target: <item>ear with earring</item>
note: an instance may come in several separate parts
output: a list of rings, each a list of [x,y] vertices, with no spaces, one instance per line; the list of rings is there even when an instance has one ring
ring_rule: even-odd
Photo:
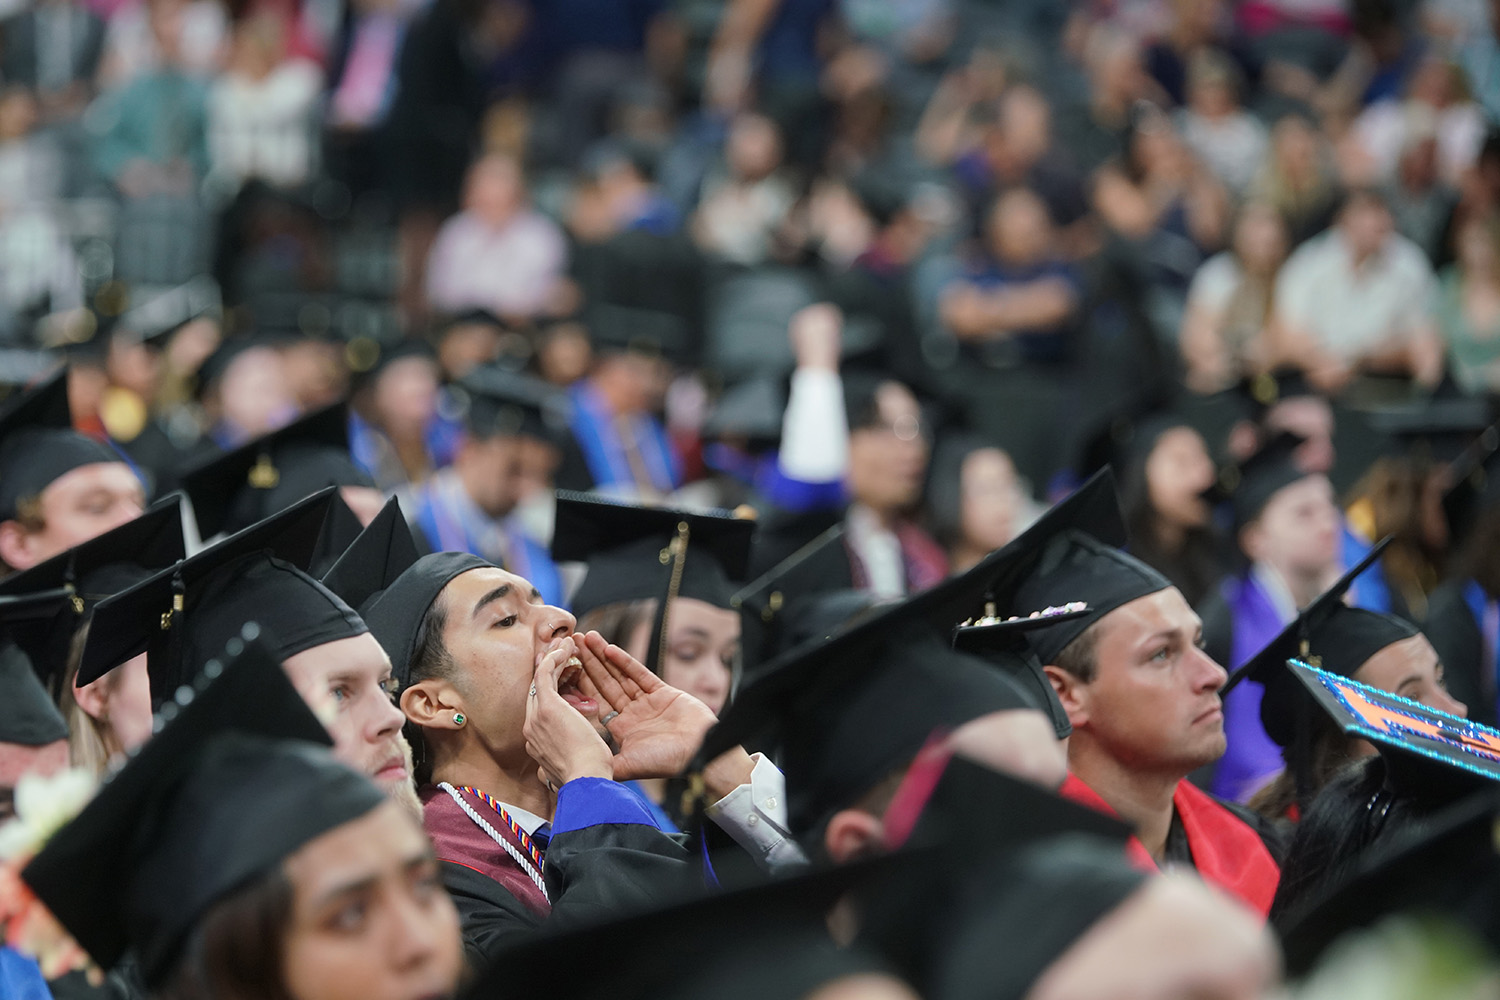
[[[454,713],[453,718],[453,722],[456,726],[461,727],[466,723],[466,716],[462,713]]]

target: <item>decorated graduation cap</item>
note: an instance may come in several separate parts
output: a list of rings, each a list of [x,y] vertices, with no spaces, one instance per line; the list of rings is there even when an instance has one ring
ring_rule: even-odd
[[[0,744],[16,744],[29,747],[42,746],[67,739],[69,734],[66,724],[46,690],[22,658],[9,655],[0,655],[0,728]],[[0,619],[0,636],[9,631],[8,624]],[[0,611],[4,606],[12,598],[0,598]]]
[[[173,565],[186,556],[179,498],[175,493],[136,518],[28,569],[0,580],[0,595],[31,599],[0,607],[0,620],[10,620],[6,631],[26,654],[38,676],[54,697],[61,691],[74,634],[101,600],[143,581],[157,571]]]
[[[557,509],[551,555],[558,562],[587,561],[586,574],[572,597],[572,609],[579,618],[598,608],[624,602],[652,599],[658,601],[646,665],[658,672],[673,599],[692,598],[725,609],[733,608],[731,581],[745,578],[755,521],[727,511],[696,513],[609,501],[587,494],[560,490],[557,494]]]
[[[1281,490],[1308,477],[1309,473],[1300,468],[1296,460],[1296,452],[1305,439],[1286,431],[1278,434],[1238,466],[1226,469],[1217,486],[1231,497],[1235,528],[1241,528],[1255,521],[1273,497]]]
[[[91,464],[123,462],[122,456],[107,445],[73,429],[67,391],[67,370],[63,369],[49,379],[15,399],[0,415],[0,521],[15,519],[19,501],[39,495],[49,484],[74,469]]]
[[[1459,798],[1480,788],[1500,792],[1500,731],[1361,683],[1345,675],[1316,668],[1297,660],[1287,662],[1287,671],[1344,735],[1372,742],[1386,763],[1386,784],[1395,791],[1430,798]]]
[[[876,890],[892,874],[925,860],[924,853],[907,852],[767,880],[748,887],[704,895],[701,889],[687,897],[682,887],[662,889],[670,904],[606,922],[557,933],[534,936],[491,955],[488,967],[460,994],[461,1000],[486,1000],[544,993],[581,1000],[651,1000],[708,996],[732,998],[804,997],[830,980],[851,974],[883,970],[881,965],[857,951],[834,948],[825,917],[845,895]]]
[[[570,406],[566,394],[542,380],[488,365],[474,369],[459,380],[458,386],[469,397],[465,423],[471,434],[482,439],[524,436],[551,443],[560,441],[568,432]]]
[[[181,486],[192,502],[201,537],[208,538],[223,532],[236,532],[281,511],[328,486],[374,486],[372,478],[349,457],[348,410],[343,402],[327,406],[231,451],[208,460],[181,475]]]
[[[436,598],[453,579],[472,570],[498,568],[484,559],[463,552],[440,552],[422,556],[386,583],[383,589],[366,600],[361,606],[361,613],[371,632],[390,658],[393,677],[403,690],[411,681],[411,660],[416,650],[421,624]]]
[[[160,704],[196,676],[201,664],[247,621],[263,621],[262,640],[282,660],[316,646],[369,631],[355,611],[302,569],[311,557],[334,490],[330,488],[263,522],[238,533],[98,604],[76,683],[85,684],[143,651],[147,652],[153,704]]]
[[[200,683],[166,705],[154,720],[156,733],[103,787],[77,818],[57,832],[21,874],[56,918],[103,969],[112,968],[128,950],[137,957],[147,987],[161,986],[194,927],[216,903],[264,875],[307,842],[380,806],[385,798],[371,782],[335,761],[326,749],[331,739],[289,681],[273,648],[257,640],[258,628],[250,622],[205,664]]]
[[[1080,602],[1058,608],[1041,609],[1027,616],[1002,619],[991,613],[956,627],[953,634],[953,645],[955,649],[981,658],[1003,671],[1031,696],[1035,704],[1047,713],[1059,740],[1071,736],[1072,727],[1065,710],[1028,641],[1029,634],[1038,629],[1063,624],[1070,620],[1088,617],[1088,608]]]
[[[780,764],[787,777],[790,824],[799,836],[815,832],[831,816],[910,761],[935,730],[952,729],[991,712],[1039,708],[1018,685],[980,659],[953,650],[948,642],[953,626],[982,607],[998,565],[997,552],[970,570],[900,603],[871,609],[826,637],[817,635],[766,664],[757,678],[745,686],[704,739],[689,773],[736,745],[764,735],[781,748]]]
[[[373,520],[346,548],[321,579],[322,583],[352,608],[359,610],[368,605],[420,558],[414,539],[396,498],[391,498]]]
[[[1083,604],[1084,614],[1058,616],[1027,630],[1029,645],[1042,665],[1055,663],[1059,653],[1095,623],[1120,606],[1171,586],[1170,582],[1158,572],[1119,549],[1126,536],[1111,469],[1105,468],[995,554],[998,567],[989,598],[1000,616],[1025,618],[1036,612]]]
[[[1443,940],[1452,948],[1462,948],[1451,932],[1458,927],[1466,928],[1492,951],[1500,950],[1500,919],[1493,902],[1500,892],[1500,856],[1496,849],[1496,826],[1500,819],[1500,796],[1485,793],[1456,802],[1360,858],[1353,871],[1321,895],[1287,914],[1276,926],[1289,975],[1302,977],[1315,968],[1320,958],[1346,933],[1376,924],[1395,913],[1440,917]]]

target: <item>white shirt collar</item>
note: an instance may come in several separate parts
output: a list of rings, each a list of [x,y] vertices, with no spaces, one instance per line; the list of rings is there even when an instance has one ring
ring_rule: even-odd
[[[528,836],[533,835],[539,827],[548,822],[545,818],[510,804],[501,803],[506,812]]]

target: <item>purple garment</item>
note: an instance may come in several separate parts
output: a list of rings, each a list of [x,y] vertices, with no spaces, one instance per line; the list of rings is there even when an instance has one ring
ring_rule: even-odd
[[[1218,763],[1211,792],[1219,798],[1236,802],[1244,802],[1284,767],[1281,748],[1267,736],[1259,715],[1265,686],[1257,682],[1246,680],[1237,685],[1225,699],[1223,709],[1228,750]],[[1231,668],[1239,668],[1281,632],[1286,624],[1270,597],[1251,576],[1229,578],[1222,586],[1222,593],[1231,610],[1232,629]]]

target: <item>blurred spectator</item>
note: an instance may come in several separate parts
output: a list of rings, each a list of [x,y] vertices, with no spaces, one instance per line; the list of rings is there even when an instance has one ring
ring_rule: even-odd
[[[823,102],[819,89],[824,63],[820,42],[826,37],[824,30],[835,14],[835,0],[726,0],[709,52],[702,104],[716,112],[733,113],[756,105],[776,121],[790,142],[789,153],[794,163],[811,164],[819,158],[825,136],[823,128]]]
[[[1144,57],[1147,70],[1172,104],[1182,106],[1191,100],[1191,65],[1197,57],[1212,52],[1218,59],[1227,56],[1240,75],[1249,75],[1253,60],[1242,41],[1232,34],[1233,14],[1221,0],[1170,0],[1171,22],[1166,32],[1148,46]]]
[[[348,188],[355,199],[370,192],[385,180],[376,146],[396,89],[396,66],[402,40],[412,4],[406,0],[350,0],[328,61],[326,108],[327,125],[326,142],[327,169],[330,175]]]
[[[725,146],[723,166],[705,180],[701,199],[693,224],[696,241],[705,252],[729,262],[750,266],[765,262],[771,253],[773,238],[797,198],[791,182],[782,169],[782,139],[774,122],[760,114],[742,113],[732,122]]]
[[[1068,356],[1067,334],[1079,308],[1081,291],[1075,271],[1056,253],[1054,228],[1042,199],[1026,188],[1016,188],[998,197],[986,218],[986,253],[972,262],[966,273],[943,291],[941,311],[943,321],[953,335],[982,355],[998,351],[1020,361],[1061,361]]]
[[[1359,524],[1366,538],[1393,538],[1379,561],[1391,603],[1391,612],[1418,624],[1427,618],[1428,597],[1436,587],[1444,568],[1442,564],[1450,539],[1443,498],[1452,485],[1448,481],[1446,464],[1411,455],[1385,455],[1376,460],[1350,491],[1347,509],[1351,521]]]
[[[1485,28],[1462,37],[1458,45],[1458,57],[1473,98],[1481,105],[1488,120],[1494,122],[1500,119],[1500,39],[1500,10],[1490,3]]]
[[[1281,216],[1266,203],[1250,202],[1242,208],[1235,224],[1229,248],[1206,261],[1195,274],[1189,292],[1179,341],[1188,389],[1207,395],[1228,388],[1245,376],[1265,369],[1269,358],[1266,334],[1277,275],[1287,255],[1287,231]]]
[[[594,364],[589,376],[572,386],[572,432],[577,448],[565,458],[558,475],[558,487],[573,489],[596,489],[617,497],[647,499],[664,497],[683,483],[682,461],[656,414],[662,410],[671,374],[671,364],[656,351],[627,337],[624,343],[596,331]]]
[[[315,118],[322,74],[314,62],[288,54],[287,26],[277,15],[267,12],[252,15],[234,25],[225,71],[214,82],[208,96],[209,153],[212,170],[227,192],[234,192],[247,180],[259,179],[275,187],[292,190],[310,180],[318,165],[315,138]]]
[[[1010,72],[1004,55],[996,48],[977,44],[964,63],[945,74],[924,107],[914,135],[917,150],[928,162],[946,167],[966,152],[980,147],[985,134],[994,126],[1002,98],[1011,90]]]
[[[351,420],[351,455],[372,477],[379,488],[388,493],[408,484],[421,484],[451,456],[452,427],[439,414],[440,387],[438,366],[430,351],[420,342],[406,341],[384,352],[377,366],[363,377],[353,396]]]
[[[1275,208],[1287,222],[1293,247],[1324,230],[1332,220],[1338,197],[1337,183],[1326,142],[1309,120],[1299,114],[1288,114],[1277,121],[1272,130],[1269,154],[1255,176],[1247,195],[1252,200],[1267,202]]]
[[[105,26],[99,16],[74,0],[43,0],[19,13],[2,25],[3,47],[0,51],[6,82],[30,89],[38,102],[43,120],[72,119],[81,113],[92,98],[103,49]]]
[[[978,563],[984,556],[1008,543],[1041,513],[1010,457],[1002,450],[970,436],[946,439],[937,446],[933,457],[927,501],[933,537],[947,552],[952,573],[961,573]]]
[[[1177,113],[1177,121],[1185,143],[1228,189],[1236,195],[1243,194],[1267,151],[1267,133],[1260,121],[1241,106],[1242,80],[1233,63],[1220,53],[1203,49],[1190,58],[1187,80],[1187,106]]]
[[[13,87],[0,91],[0,336],[14,336],[25,332],[21,327],[43,314],[77,308],[82,304],[82,279],[57,202],[64,176],[63,153],[50,135],[37,131],[37,102],[25,88]]]
[[[199,374],[204,415],[207,421],[207,438],[219,448],[229,450],[285,425],[298,413],[282,355],[269,345],[241,339],[225,341],[203,364]]]
[[[1494,215],[1468,220],[1458,228],[1456,235],[1457,261],[1441,271],[1434,309],[1435,320],[1446,348],[1450,373],[1464,390],[1471,393],[1500,393],[1500,222]]]
[[[601,243],[620,233],[638,231],[660,236],[673,235],[681,227],[682,218],[677,208],[661,191],[655,181],[653,157],[649,151],[637,145],[605,144],[591,154],[583,183],[575,193],[568,223],[578,239],[586,243]]]
[[[1431,130],[1414,129],[1409,132],[1398,161],[1395,176],[1385,190],[1397,232],[1417,245],[1434,265],[1445,258],[1450,250],[1452,220],[1459,201],[1458,192],[1444,180],[1438,170],[1438,143]]]
[[[139,77],[166,70],[179,71],[195,77],[207,77],[220,68],[227,31],[225,9],[215,0],[129,0],[109,17],[100,76],[101,87],[110,88],[126,86]]]
[[[514,322],[524,322],[556,310],[569,254],[561,228],[528,205],[525,179],[521,164],[510,154],[490,153],[477,160],[467,175],[463,211],[447,220],[440,230],[427,263],[427,296],[430,307],[448,315],[479,308]]]
[[[1371,105],[1360,114],[1353,127],[1364,152],[1372,158],[1377,179],[1384,181],[1395,176],[1402,153],[1414,141],[1431,137],[1436,141],[1437,164],[1441,180],[1456,186],[1465,171],[1473,164],[1483,140],[1485,128],[1484,114],[1479,106],[1467,98],[1459,69],[1444,56],[1433,54],[1421,60],[1408,81],[1404,100],[1387,100]]]
[[[1283,267],[1276,286],[1276,352],[1281,359],[1302,369],[1315,384],[1329,392],[1339,392],[1360,372],[1406,375],[1425,385],[1436,384],[1442,373],[1442,346],[1428,315],[1435,285],[1433,271],[1419,248],[1394,231],[1390,210],[1379,193],[1366,189],[1350,193],[1333,227],[1294,252]]]
[[[1177,330],[1191,277],[1209,255],[1222,246],[1228,229],[1228,198],[1222,185],[1199,163],[1174,130],[1170,118],[1152,105],[1140,104],[1133,109],[1121,159],[1105,165],[1097,174],[1094,196],[1095,207],[1107,227],[1129,247],[1128,254],[1147,291],[1147,308],[1160,330]]]
[[[937,163],[951,164],[975,214],[995,192],[1016,186],[1027,186],[1043,199],[1054,222],[1065,230],[1077,226],[1089,210],[1081,178],[1072,167],[1066,154],[1054,144],[1051,128],[1051,110],[1045,95],[1028,85],[1012,85],[999,100],[991,123],[975,135],[973,146],[947,150],[934,138],[927,144],[926,155]],[[1066,242],[1081,249],[1084,234],[1075,232]],[[939,131],[934,123],[928,123],[929,132]]]
[[[1158,96],[1158,88],[1143,67],[1141,50],[1137,41],[1102,24],[1091,31],[1084,53],[1084,66],[1088,79],[1088,95],[1082,104],[1058,109],[1055,131],[1060,147],[1068,150],[1080,169],[1090,172],[1124,153],[1124,136],[1130,126],[1131,112],[1137,102]]]
[[[1197,605],[1229,569],[1221,544],[1213,528],[1211,507],[1203,495],[1215,483],[1217,471],[1200,433],[1176,418],[1163,416],[1137,422],[1120,469],[1120,495],[1134,555],[1166,576],[1192,605]]]

